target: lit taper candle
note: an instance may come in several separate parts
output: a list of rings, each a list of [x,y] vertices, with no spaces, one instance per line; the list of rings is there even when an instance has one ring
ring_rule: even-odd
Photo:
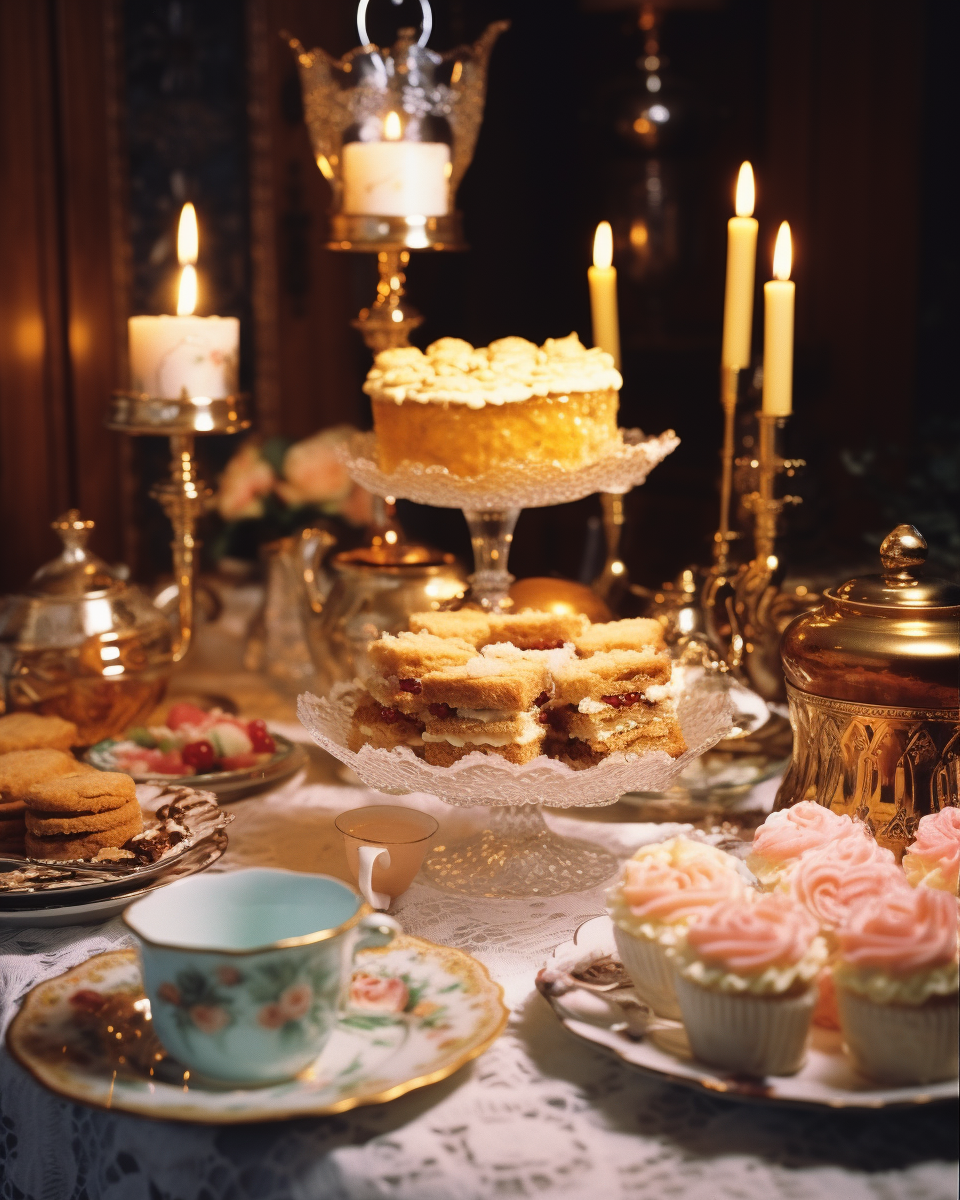
[[[611,224],[603,220],[596,229],[593,251],[593,264],[588,270],[594,344],[611,355],[617,368],[621,365],[617,292],[617,271],[612,265],[613,244]]]
[[[783,222],[778,230],[773,259],[773,279],[764,285],[765,312],[762,410],[765,415],[785,417],[792,413],[792,395],[795,283],[789,279],[792,267],[792,244],[789,223]]]
[[[728,243],[721,366],[741,370],[750,365],[751,352],[756,250],[758,233],[758,221],[752,217],[755,203],[755,184],[751,163],[745,162],[740,166],[735,197],[735,216],[728,221]]]

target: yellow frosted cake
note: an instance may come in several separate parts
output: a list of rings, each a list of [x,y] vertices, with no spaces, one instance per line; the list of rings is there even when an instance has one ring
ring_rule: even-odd
[[[571,470],[592,463],[621,443],[617,426],[618,392],[622,381],[610,355],[599,349],[586,349],[574,333],[563,339],[548,339],[541,348],[519,337],[506,337],[478,350],[460,339],[442,338],[423,352],[414,347],[393,348],[379,353],[363,387],[371,399],[381,469],[389,473],[405,462],[444,467],[457,476],[477,476],[520,465],[548,464]]]

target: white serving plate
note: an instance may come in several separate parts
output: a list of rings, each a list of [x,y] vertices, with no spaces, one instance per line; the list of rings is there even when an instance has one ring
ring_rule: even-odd
[[[892,1088],[878,1085],[858,1073],[844,1054],[841,1033],[813,1026],[807,1062],[796,1075],[754,1079],[730,1074],[697,1061],[690,1054],[684,1030],[680,1022],[659,1022],[660,1028],[638,1039],[611,1027],[619,1023],[617,1010],[601,1001],[583,1006],[571,1001],[570,996],[551,995],[538,976],[538,986],[562,1024],[576,1037],[612,1052],[625,1063],[660,1079],[741,1100],[830,1108],[880,1108],[915,1105],[958,1098],[958,1080],[911,1087]],[[601,915],[582,924],[569,942],[557,946],[544,968],[597,951],[618,959],[611,920]]]

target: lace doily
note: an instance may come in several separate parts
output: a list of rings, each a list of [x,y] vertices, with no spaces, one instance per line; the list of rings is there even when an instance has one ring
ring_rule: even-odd
[[[449,1080],[392,1102],[326,1119],[219,1128],[168,1125],[67,1104],[38,1085],[4,1053],[0,1058],[0,1199],[5,1200],[454,1200],[491,1200],[495,1197],[584,1200],[601,1195],[610,1200],[883,1200],[955,1200],[956,1110],[949,1105],[876,1113],[809,1112],[715,1099],[652,1080],[570,1036],[534,989],[533,978],[551,949],[603,908],[602,889],[543,900],[466,902],[415,883],[399,902],[397,916],[408,932],[467,950],[484,961],[504,987],[513,1015],[508,1029],[486,1054]],[[364,789],[303,784],[301,777],[264,795],[237,802],[224,869],[263,864],[341,873],[346,869],[334,815],[381,799]],[[129,933],[116,920],[101,928],[0,931],[0,1021],[4,1028],[27,989],[96,953],[130,943]],[[643,842],[675,835],[678,826],[608,824],[551,816],[556,831],[588,836],[624,856]],[[468,833],[484,815],[421,796],[398,800],[434,813],[452,835]]]
[[[375,495],[397,497],[432,506],[485,510],[549,506],[574,501],[597,492],[624,494],[644,482],[649,472],[678,446],[680,440],[671,429],[654,438],[637,429],[621,430],[623,445],[597,462],[578,469],[567,469],[541,464],[527,464],[513,471],[503,467],[490,476],[459,477],[441,467],[409,464],[390,474],[382,473],[377,463],[375,433],[356,434],[337,451],[352,478]]]
[[[632,758],[616,752],[597,765],[578,771],[559,761],[541,756],[526,764],[514,764],[499,756],[474,752],[447,767],[434,766],[416,757],[408,746],[387,750],[364,746],[356,753],[347,748],[349,726],[360,689],[358,684],[335,685],[328,699],[304,692],[297,703],[300,720],[317,744],[351,768],[366,785],[391,794],[426,792],[454,805],[515,805],[541,804],[553,807],[580,807],[608,805],[625,793],[664,791],[680,772],[725,736],[732,726],[731,710],[725,693],[694,686],[684,691],[678,701],[678,715],[688,750],[675,760],[662,751],[648,751]]]

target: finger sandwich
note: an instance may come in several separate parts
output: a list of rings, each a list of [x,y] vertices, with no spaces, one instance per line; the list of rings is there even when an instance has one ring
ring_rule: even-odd
[[[613,752],[637,753],[658,748],[677,758],[686,748],[677,719],[671,684],[671,663],[666,654],[648,646],[641,650],[611,650],[558,665],[553,672],[554,694],[544,713],[551,727],[549,752],[575,768],[594,765]]]
[[[541,707],[549,700],[551,680],[547,664],[526,660],[505,660],[477,655],[465,664],[445,668],[425,675],[422,680],[423,698],[428,704],[423,733],[424,757],[430,764],[446,766],[475,751],[497,755],[516,763],[528,762],[540,755],[546,729],[541,719]]]

